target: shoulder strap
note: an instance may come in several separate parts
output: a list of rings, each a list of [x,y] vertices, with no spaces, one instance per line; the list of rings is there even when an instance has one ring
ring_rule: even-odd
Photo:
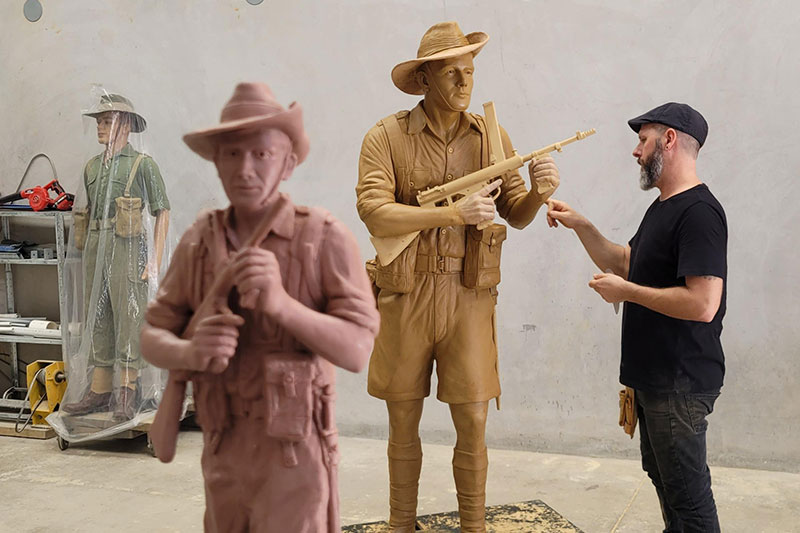
[[[320,307],[324,304],[324,295],[321,288],[320,268],[318,258],[318,252],[324,236],[324,227],[331,217],[330,213],[322,208],[310,207],[297,207],[296,214],[304,214],[302,223],[293,237],[290,248],[291,266],[289,270],[286,286],[287,293],[293,298],[299,300],[302,286],[305,285],[313,302]],[[281,342],[283,349],[290,351],[296,349],[296,340],[284,330],[281,334]]]
[[[396,179],[400,176],[398,169],[403,168],[409,169],[412,168],[413,154],[411,154],[411,147],[402,131],[399,121],[399,117],[404,117],[408,115],[408,111],[401,111],[385,118],[380,121],[386,131],[390,148]]]
[[[131,187],[136,175],[139,165],[145,154],[140,153],[135,160],[130,173],[124,192],[124,197],[130,197],[130,191]]]
[[[489,164],[489,152],[487,128],[485,118],[481,115],[473,113],[472,115],[478,123],[481,135],[481,168],[486,168]]]
[[[307,287],[314,302],[321,304],[324,297],[321,288],[321,280],[318,257],[320,246],[324,237],[324,226],[329,220],[331,216],[327,210],[316,207],[309,207],[302,210],[307,210],[307,214],[300,230],[300,234],[293,238],[290,255],[299,262],[301,267],[297,273],[294,285],[289,287],[289,294],[295,298],[299,298],[300,288],[300,278],[305,277]]]

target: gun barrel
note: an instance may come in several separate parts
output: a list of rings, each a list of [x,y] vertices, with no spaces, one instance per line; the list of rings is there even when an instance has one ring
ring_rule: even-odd
[[[593,128],[584,132],[578,131],[575,136],[571,137],[560,142],[554,143],[541,149],[537,150],[526,155],[522,159],[524,163],[541,156],[554,151],[561,151],[562,147],[577,141],[582,140],[591,135],[595,134],[596,130]]]

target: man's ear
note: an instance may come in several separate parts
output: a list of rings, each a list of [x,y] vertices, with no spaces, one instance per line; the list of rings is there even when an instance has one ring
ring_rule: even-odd
[[[663,149],[667,150],[671,150],[675,148],[677,144],[678,135],[676,130],[672,128],[667,128],[664,134],[664,138]]]
[[[282,181],[286,180],[290,177],[297,165],[298,159],[296,154],[292,150],[287,156],[285,164],[283,178],[282,176]]]
[[[420,66],[415,73],[415,79],[418,85],[422,88],[424,93],[427,93],[430,87],[428,82],[427,75],[424,69],[424,66]]]

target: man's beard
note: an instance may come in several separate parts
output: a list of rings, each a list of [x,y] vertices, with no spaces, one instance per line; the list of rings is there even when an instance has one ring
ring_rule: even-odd
[[[653,188],[660,177],[663,170],[663,152],[660,140],[656,140],[654,151],[648,160],[640,163],[641,167],[640,172],[640,186],[642,190],[649,190]]]

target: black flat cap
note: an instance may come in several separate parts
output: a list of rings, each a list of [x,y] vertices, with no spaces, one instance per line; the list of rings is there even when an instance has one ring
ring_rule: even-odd
[[[700,147],[702,147],[706,139],[708,132],[708,125],[703,116],[689,105],[681,103],[669,102],[653,109],[639,116],[628,121],[628,125],[637,133],[644,124],[653,123],[659,123],[675,129],[689,135],[698,141]]]

